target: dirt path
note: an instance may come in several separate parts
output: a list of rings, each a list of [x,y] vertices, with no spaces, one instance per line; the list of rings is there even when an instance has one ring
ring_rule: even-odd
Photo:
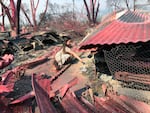
[[[80,89],[84,87],[86,86],[84,85],[88,82],[88,78],[82,75],[81,70],[80,72],[80,68],[84,65],[79,62],[77,63],[72,65],[58,78],[55,82],[54,80],[54,85],[53,83],[52,87],[54,90],[58,89],[64,85],[75,77],[79,78],[78,79],[78,84],[72,88],[70,89],[73,91]]]
[[[73,91],[83,88],[88,81],[88,78],[81,73],[80,68],[84,65],[79,62],[76,63],[71,65],[63,74],[58,77],[58,79],[53,82],[52,87],[54,91],[58,89],[69,82],[71,80],[75,77],[79,78],[78,79],[78,84],[72,88],[70,89]],[[53,72],[52,69],[52,60],[50,60],[46,62],[40,65],[39,65],[32,69],[28,69],[26,72],[27,75],[32,75],[32,73],[45,73],[47,75],[52,76],[57,74]]]

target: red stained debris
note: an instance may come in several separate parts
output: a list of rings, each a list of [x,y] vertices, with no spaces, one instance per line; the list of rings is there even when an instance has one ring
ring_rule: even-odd
[[[5,54],[4,56],[0,58],[0,69],[2,69],[9,65],[9,63],[10,65],[13,60],[14,60],[14,56],[11,54]]]
[[[75,78],[72,80],[67,84],[62,87],[59,91],[61,95],[61,97],[64,97],[68,90],[73,86],[77,84],[78,80],[79,79]]]
[[[95,102],[91,103],[89,101],[82,97],[77,97],[72,91],[71,93],[69,89],[73,86],[77,84],[78,80],[79,79],[75,78],[59,89],[52,89],[50,85],[55,84],[54,80],[59,79],[58,76],[60,76],[62,72],[56,74],[54,77],[50,78],[44,78],[42,74],[37,75],[33,74],[32,79],[32,85],[33,91],[31,91],[15,100],[11,101],[10,100],[10,99],[5,97],[5,92],[10,93],[13,89],[13,87],[16,80],[14,75],[19,72],[25,69],[27,65],[26,63],[25,65],[19,66],[13,69],[8,71],[2,75],[2,80],[0,83],[0,94],[1,92],[0,101],[0,113],[24,113],[24,112],[28,113],[32,113],[32,106],[30,103],[26,104],[29,100],[30,99],[34,97],[36,98],[36,101],[41,113],[56,113],[63,110],[64,112],[73,113],[79,112],[80,113],[132,113],[150,113],[150,106],[142,102],[133,99],[122,95],[118,95],[112,91],[108,90],[108,86],[106,84],[102,85],[103,90],[105,94],[105,97],[100,97],[94,96],[94,101]],[[59,101],[60,105],[59,108],[57,105],[57,107],[52,104],[52,97],[54,98],[59,97]],[[33,63],[29,63],[29,65],[31,64],[35,64],[34,61]],[[55,92],[52,91],[55,90]],[[46,58],[48,57],[43,57]]]
[[[131,98],[124,96],[111,95],[111,98],[110,96],[106,97],[96,97],[95,95],[95,101],[94,105],[90,103],[85,99],[83,98],[79,98],[79,99],[73,94],[69,92],[68,92],[64,98],[63,98],[61,103],[64,108],[67,111],[65,112],[74,113],[78,112],[81,113],[99,113],[97,112],[104,113],[136,113],[149,113],[150,106],[142,102],[137,101]]]
[[[131,98],[123,95],[120,95],[119,98],[125,102],[127,102],[127,104],[133,107],[140,113],[150,113],[150,106],[144,103]]]
[[[94,103],[91,103],[84,98],[82,97],[75,97],[77,96],[73,93],[69,91],[69,87],[70,88],[76,84],[77,84],[78,79],[76,78],[75,78],[69,82],[57,91],[53,97],[59,94],[60,94],[61,99],[60,103],[63,108],[65,112],[74,113],[78,112],[81,113],[99,113],[97,112],[104,113],[149,113],[150,111],[150,106],[142,102],[137,101],[131,98],[121,95],[116,95],[116,93],[111,92],[107,92],[106,97],[94,97]],[[51,84],[49,84],[48,80],[50,81],[50,79],[42,79],[40,76],[41,75],[33,75],[32,77],[32,81],[33,91],[30,92],[24,96],[15,100],[10,103],[5,97],[0,99],[2,104],[1,103],[0,108],[1,106],[3,111],[1,112],[0,113],[2,113],[7,110],[11,112],[8,113],[18,113],[19,110],[21,112],[19,113],[24,113],[25,109],[23,108],[26,107],[27,113],[32,113],[31,110],[31,106],[22,105],[18,104],[34,96],[36,97],[36,100],[41,113],[57,113],[58,111],[58,109],[62,109],[62,108],[54,107],[54,106],[51,101],[50,96],[51,93],[48,93],[46,90],[48,86],[49,88]],[[107,86],[105,87],[104,88],[104,93],[107,89]],[[5,103],[1,100],[5,100],[5,98],[7,103]],[[52,92],[52,89],[50,89],[50,92]],[[10,105],[8,108],[8,102]],[[15,104],[15,107],[12,105]],[[43,85],[41,84],[43,81]],[[11,110],[10,108],[11,105]]]
[[[0,94],[6,92],[8,93],[9,92],[13,91],[13,88],[11,87],[8,86],[10,85],[0,85]]]
[[[92,112],[87,110],[89,109],[85,109],[87,108],[83,106],[76,97],[74,97],[72,93],[67,93],[65,97],[63,98],[61,103],[62,105],[66,111],[66,112],[71,113],[90,113]]]
[[[10,104],[15,104],[23,102],[28,99],[33,98],[35,95],[34,91],[32,91],[23,96],[11,102]]]

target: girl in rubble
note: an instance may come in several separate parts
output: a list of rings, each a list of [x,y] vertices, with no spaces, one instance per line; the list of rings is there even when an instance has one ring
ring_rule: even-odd
[[[61,47],[60,51],[57,52],[54,59],[54,64],[53,62],[56,71],[58,71],[62,69],[64,65],[69,64],[67,63],[72,63],[72,58],[74,57],[79,60],[83,65],[84,63],[80,57],[73,51],[71,49],[73,45],[72,46],[72,41],[70,37],[65,37],[62,48]]]

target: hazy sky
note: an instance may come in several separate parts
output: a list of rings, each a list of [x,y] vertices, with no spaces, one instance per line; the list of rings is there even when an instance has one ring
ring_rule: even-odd
[[[99,15],[107,14],[107,13],[111,12],[111,8],[106,6],[106,0],[100,0],[100,6],[99,11],[100,9],[100,14]],[[68,4],[72,5],[72,2],[73,0],[50,0],[51,3],[56,3],[61,5]],[[75,3],[75,7],[79,10],[80,9],[81,10],[85,10],[85,9],[84,5],[83,0],[74,0]],[[89,0],[86,1],[89,2]]]
[[[106,1],[107,0],[100,0],[100,1],[99,15],[98,16],[100,17],[109,13],[112,12],[112,8],[110,5],[108,8]],[[72,8],[73,4],[73,2],[72,4],[73,0],[49,0],[49,2],[54,3],[56,3],[60,5],[66,5],[70,7],[68,8]],[[75,4],[75,10],[81,11],[85,11],[85,9],[84,5],[83,0],[74,0]],[[39,14],[44,11],[46,0],[40,0],[39,6],[37,12],[37,18]],[[26,3],[28,9],[29,7],[30,9],[30,0],[22,0],[22,3]],[[139,0],[143,2],[148,0],[141,0]],[[91,0],[85,0],[88,2]],[[38,0],[35,0],[35,4],[37,1]],[[22,19],[25,19],[23,16]],[[109,1],[112,2],[112,0]]]
[[[107,7],[106,4],[106,0],[99,0],[100,2],[99,12],[98,17],[100,17],[109,13],[112,11],[111,7]],[[84,15],[86,13],[83,0],[74,0],[75,6],[75,10],[81,13],[81,11]],[[58,4],[59,5],[64,5],[69,6],[69,7],[72,11],[73,7],[72,9],[73,4],[73,0],[49,0],[49,2]],[[37,18],[39,14],[42,13],[45,7],[45,4],[46,0],[40,0],[39,6],[37,12]],[[28,8],[30,8],[30,0],[22,0],[22,3],[26,3]],[[88,4],[90,0],[86,0],[87,2]],[[37,1],[38,0],[35,0],[35,4]]]

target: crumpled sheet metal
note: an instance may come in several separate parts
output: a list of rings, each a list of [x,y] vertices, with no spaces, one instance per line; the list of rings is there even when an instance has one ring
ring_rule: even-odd
[[[72,93],[67,93],[65,97],[63,98],[61,103],[63,107],[67,113],[93,113],[90,111],[87,110],[89,109],[85,109],[87,108],[83,106],[76,97],[74,97]]]
[[[131,98],[126,96],[120,95],[121,96],[113,95],[110,97],[105,97],[107,98],[103,97],[102,98],[98,97],[95,97],[95,105],[97,105],[96,107],[98,110],[100,105],[103,109],[107,110],[108,113],[110,112],[111,113],[111,112],[116,113],[150,113],[150,106],[144,103]]]
[[[95,103],[93,104],[89,103],[86,99],[82,97],[78,99],[73,93],[67,92],[66,96],[62,99],[61,103],[66,112],[71,113],[77,113],[75,112],[82,113],[115,113],[150,113],[150,106],[144,103],[131,98],[126,96],[120,95],[121,96],[113,95],[110,97],[99,97],[95,96]]]
[[[51,81],[52,83],[51,79],[44,78],[43,79],[42,74],[38,74],[40,75],[37,75],[34,77],[39,85],[49,96],[49,98],[51,98],[57,95],[58,95],[62,98],[64,97],[66,93],[69,89],[70,88],[78,83],[78,78],[76,77],[74,78],[66,84],[59,89],[54,92],[52,90],[51,85]],[[28,93],[15,100],[14,100],[9,104],[15,104],[20,103],[24,101],[34,97],[35,96],[35,92],[33,91],[32,91]]]
[[[127,102],[128,105],[132,106],[140,113],[150,113],[150,106],[142,102],[136,100],[132,98],[122,95],[120,95],[119,98],[125,102]]]
[[[37,102],[39,108],[41,113],[57,113],[57,112],[50,100],[49,96],[40,86],[36,81],[35,77],[36,76],[32,75],[32,84],[33,90],[35,93],[36,102]]]
[[[78,80],[79,79],[75,78],[59,89],[58,89],[57,93],[61,94],[60,95],[56,94],[56,93],[52,96],[51,95],[52,90],[50,86],[52,84],[51,79],[43,79],[41,75],[33,75],[32,78],[32,83],[33,91],[32,91],[21,97],[9,103],[8,99],[1,96],[0,101],[0,113],[18,113],[18,112],[22,113],[26,110],[27,113],[32,113],[31,110],[31,105],[27,106],[23,104],[24,105],[20,105],[20,103],[25,101],[26,100],[35,96],[37,103],[41,113],[56,113],[62,110],[57,110],[60,109],[64,109],[65,112],[72,113],[77,113],[75,112],[84,113],[132,113],[150,113],[150,106],[146,104],[143,102],[138,101],[129,97],[121,95],[117,95],[116,93],[108,92],[105,97],[99,97],[95,96],[94,99],[94,103],[90,103],[89,101],[82,97],[76,97],[76,95],[69,90],[71,87],[77,84]],[[49,98],[56,96],[60,96],[60,101],[62,108],[57,107],[56,109]],[[9,74],[11,75],[5,77],[5,82],[1,84],[4,85],[9,85],[10,81],[14,78],[10,78],[14,75],[13,74]]]

